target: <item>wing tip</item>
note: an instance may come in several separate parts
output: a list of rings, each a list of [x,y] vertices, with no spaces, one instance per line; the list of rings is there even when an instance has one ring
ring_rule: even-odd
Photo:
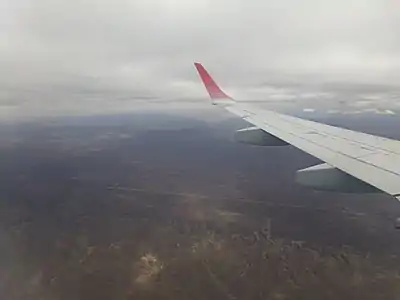
[[[194,64],[201,79],[209,95],[212,100],[234,100],[223,91],[222,90],[214,80],[212,77],[200,62],[194,62]]]

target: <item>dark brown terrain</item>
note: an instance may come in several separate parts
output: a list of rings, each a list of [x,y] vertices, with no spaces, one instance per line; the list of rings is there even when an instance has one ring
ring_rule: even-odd
[[[15,300],[31,300],[210,299],[400,299],[399,257],[400,233],[393,230],[392,219],[400,213],[400,204],[385,195],[342,195],[309,191],[294,184],[292,178],[295,170],[316,163],[314,159],[291,148],[268,149],[235,144],[229,138],[231,132],[242,125],[236,120],[212,125],[179,117],[154,115],[102,118],[79,118],[43,124],[27,124],[2,127],[0,141],[0,299]]]

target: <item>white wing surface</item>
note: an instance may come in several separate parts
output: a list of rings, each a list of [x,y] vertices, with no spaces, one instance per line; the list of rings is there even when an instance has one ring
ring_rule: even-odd
[[[372,186],[393,196],[400,198],[400,141],[385,138],[345,129],[278,113],[242,103],[238,103],[222,91],[200,63],[196,63],[195,65],[201,77],[214,104],[221,106],[236,115],[266,132],[280,139],[342,171]]]

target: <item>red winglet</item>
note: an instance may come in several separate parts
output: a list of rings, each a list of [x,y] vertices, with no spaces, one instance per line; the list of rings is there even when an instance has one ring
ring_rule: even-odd
[[[195,66],[207,90],[212,100],[221,99],[231,99],[232,101],[232,98],[223,92],[213,79],[202,65],[202,64],[198,63],[194,63]]]

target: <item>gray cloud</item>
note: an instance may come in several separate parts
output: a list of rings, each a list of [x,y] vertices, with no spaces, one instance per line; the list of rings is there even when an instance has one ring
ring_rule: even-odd
[[[86,112],[106,110],[119,105],[125,109],[134,108],[138,99],[200,99],[204,94],[191,64],[195,60],[203,61],[232,93],[245,97],[253,95],[259,86],[266,83],[280,87],[286,83],[290,86],[334,81],[396,85],[400,69],[400,4],[394,0],[303,0],[256,0],[252,1],[234,0],[85,0],[2,0],[0,14],[0,107],[0,116],[54,113],[58,111]]]

